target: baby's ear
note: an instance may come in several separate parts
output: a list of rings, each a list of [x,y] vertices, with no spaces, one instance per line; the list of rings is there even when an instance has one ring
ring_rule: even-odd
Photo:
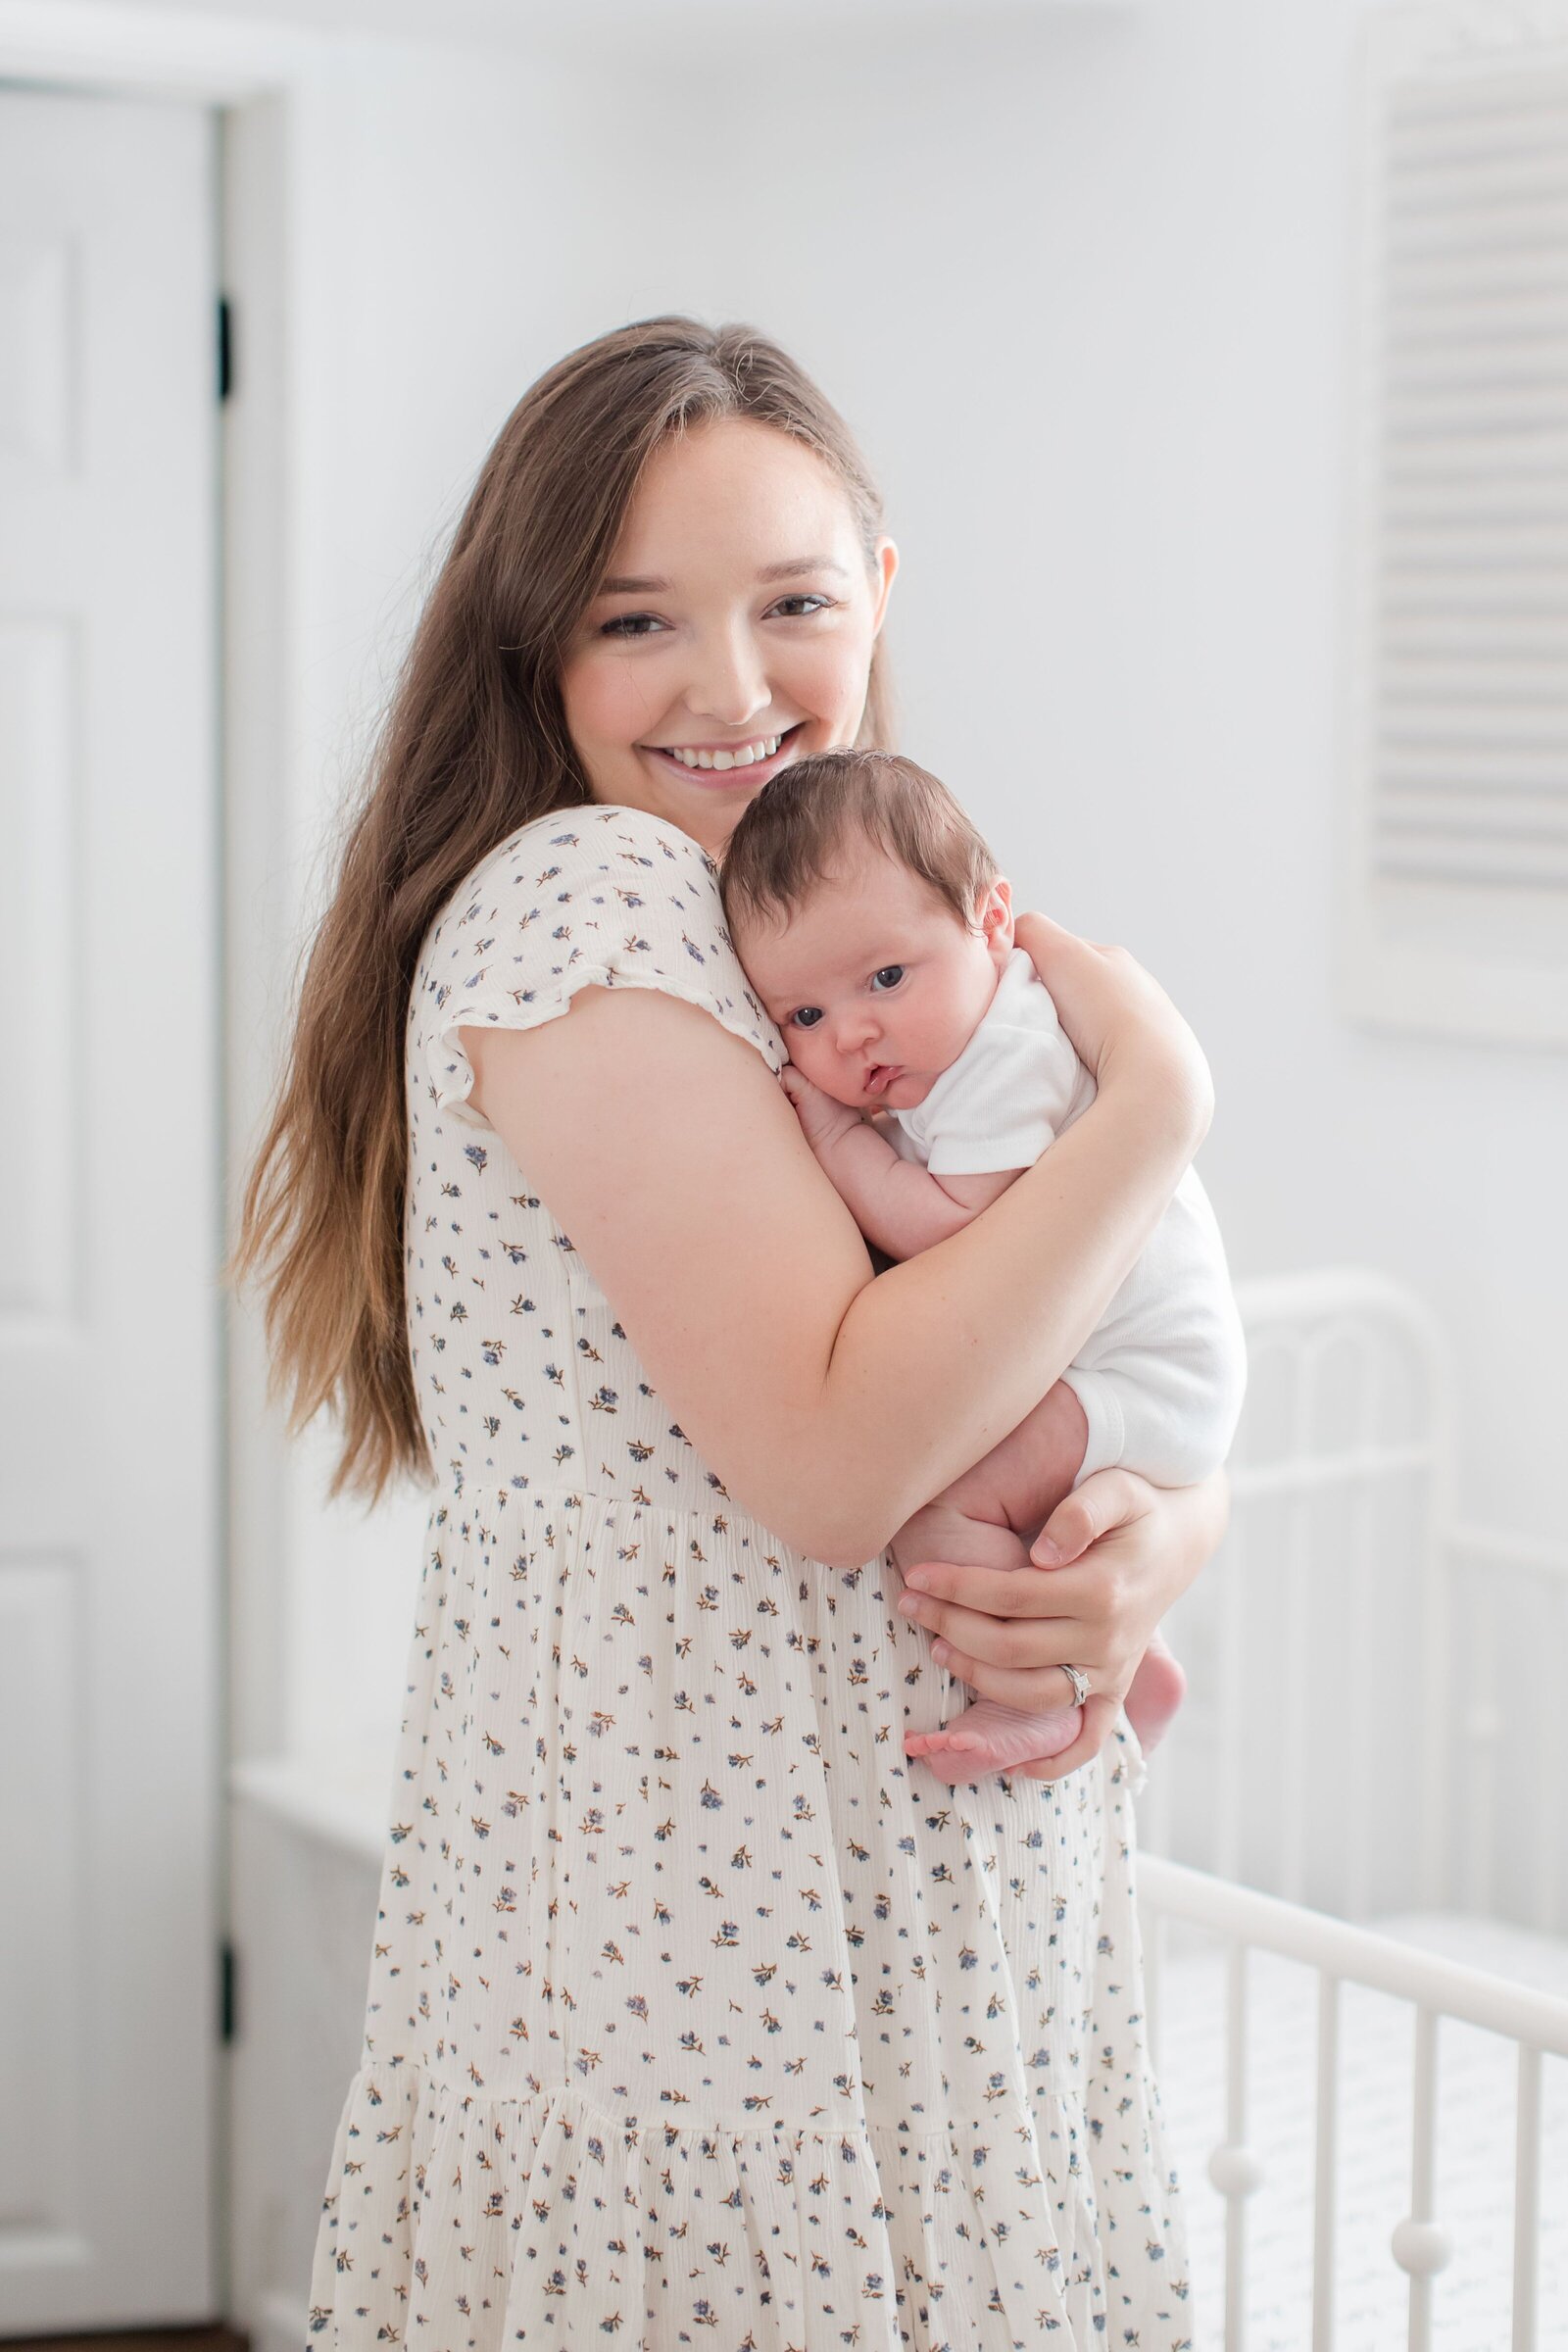
[[[1009,881],[1000,876],[977,896],[976,920],[986,936],[987,944],[999,961],[1004,960],[1014,945],[1014,923]]]

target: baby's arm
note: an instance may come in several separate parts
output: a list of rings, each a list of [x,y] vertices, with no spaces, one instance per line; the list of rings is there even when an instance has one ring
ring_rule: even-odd
[[[1016,1179],[1021,1170],[938,1178],[914,1161],[904,1159],[876,1127],[853,1107],[835,1102],[791,1065],[780,1074],[813,1152],[868,1239],[893,1259],[907,1259],[963,1228]]]

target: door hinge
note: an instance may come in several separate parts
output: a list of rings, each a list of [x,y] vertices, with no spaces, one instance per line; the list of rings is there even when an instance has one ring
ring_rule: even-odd
[[[217,306],[217,395],[220,403],[225,402],[233,391],[233,329],[232,305],[227,297],[220,297]]]
[[[226,1940],[220,1947],[220,2040],[226,2044],[237,2039],[237,1964],[234,1946]]]

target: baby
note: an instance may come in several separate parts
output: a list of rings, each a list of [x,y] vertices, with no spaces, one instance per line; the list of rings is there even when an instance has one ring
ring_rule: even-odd
[[[892,1258],[906,1258],[961,1228],[1010,1185],[1094,1100],[1095,1080],[1076,1056],[1029,956],[1014,946],[1010,889],[982,839],[943,784],[912,761],[891,754],[845,750],[802,759],[763,787],[742,816],[726,850],[720,886],[735,950],[791,1056],[781,1077],[812,1150],[870,1242]],[[1234,1435],[1245,1380],[1244,1346],[1217,1225],[1196,1174],[1189,1168],[1153,1236],[1062,1381],[1081,1405],[1062,1463],[1063,1397],[1054,1390],[1013,1433],[900,1529],[891,1545],[900,1570],[940,1559],[1014,1568],[1063,1493],[1101,1467],[1120,1463],[1162,1486],[1193,1484],[1221,1464]],[[1058,1753],[1078,1736],[1079,1707],[1033,1713],[979,1697],[936,1731],[906,1734],[906,1747],[951,1784]],[[1157,1635],[1138,1666],[1125,1711],[1147,1752],[1166,1728],[1186,1690],[1183,1671]]]

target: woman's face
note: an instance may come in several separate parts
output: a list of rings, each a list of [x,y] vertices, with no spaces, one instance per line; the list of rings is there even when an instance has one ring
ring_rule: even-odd
[[[667,439],[650,460],[600,592],[586,612],[562,669],[562,690],[568,730],[595,801],[644,809],[677,824],[718,858],[740,814],[761,783],[797,758],[853,743],[862,716],[871,656],[898,562],[893,541],[882,537],[868,565],[848,495],[828,466],[786,432],[749,420],[724,419]]]

